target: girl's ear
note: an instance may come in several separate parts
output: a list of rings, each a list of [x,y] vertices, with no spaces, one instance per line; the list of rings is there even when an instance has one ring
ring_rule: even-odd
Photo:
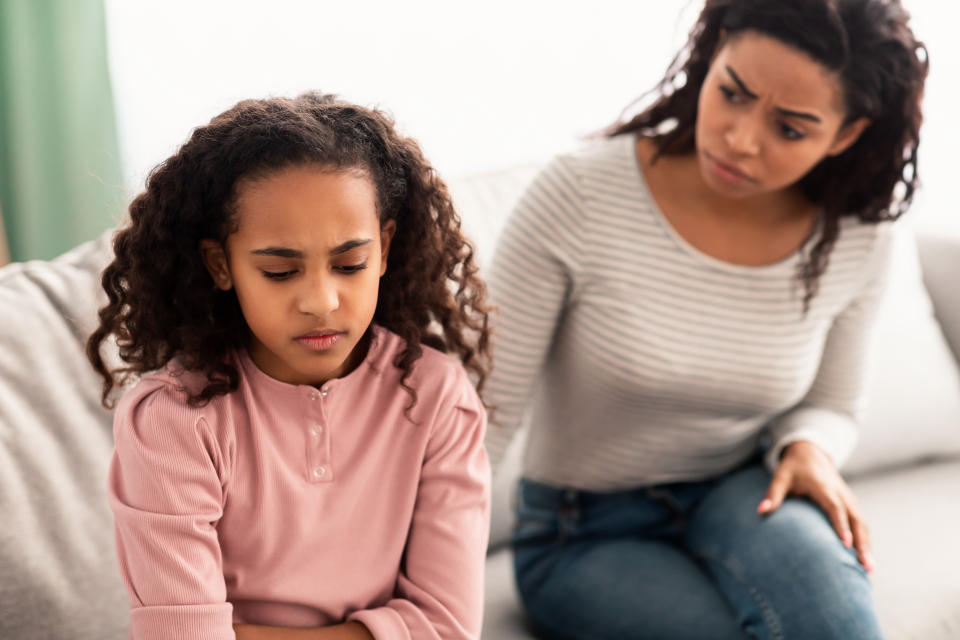
[[[232,279],[229,268],[224,249],[220,242],[210,239],[202,239],[199,244],[199,249],[202,259],[216,286],[218,288],[224,291],[230,290],[233,286]]]
[[[384,276],[387,266],[387,262],[390,245],[396,231],[396,225],[395,220],[391,219],[385,222],[381,227],[380,231],[381,251],[380,276]]]

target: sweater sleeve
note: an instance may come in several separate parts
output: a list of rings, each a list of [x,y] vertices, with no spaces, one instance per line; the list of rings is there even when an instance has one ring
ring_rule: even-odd
[[[484,572],[490,513],[490,470],[483,442],[486,419],[483,406],[464,373],[461,377],[460,400],[450,409],[438,414],[423,463],[414,511],[400,572],[392,599],[382,607],[353,612],[347,619],[361,621],[377,640],[463,640],[479,638],[482,620]]]
[[[801,402],[769,425],[771,444],[765,456],[765,463],[771,471],[777,467],[784,448],[795,441],[807,441],[816,445],[829,455],[835,466],[840,467],[852,452],[857,439],[863,400],[863,390],[872,326],[889,276],[894,230],[889,224],[883,224],[878,230],[876,241],[865,265],[863,283],[860,290],[834,320],[826,338],[820,364],[812,385]]]
[[[121,573],[131,600],[131,639],[140,640],[176,638],[204,640],[233,640],[232,605],[228,603],[216,527],[223,512],[223,488],[224,460],[206,421],[198,410],[188,406],[174,389],[161,382],[144,380],[119,404],[114,421],[115,450],[109,473],[109,497],[115,520],[116,545]]]
[[[534,180],[520,200],[501,233],[491,266],[488,282],[491,300],[497,311],[494,317],[493,368],[484,393],[493,408],[491,426],[487,431],[486,444],[495,476],[508,447],[520,428],[534,393],[551,344],[564,310],[575,294],[579,266],[582,259],[580,247],[585,232],[584,209],[576,175],[567,157],[560,156],[548,165]]]

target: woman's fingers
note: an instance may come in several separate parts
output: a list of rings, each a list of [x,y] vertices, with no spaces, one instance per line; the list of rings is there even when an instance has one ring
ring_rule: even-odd
[[[846,548],[850,548],[853,544],[853,533],[849,522],[847,506],[843,500],[837,495],[824,492],[817,492],[813,497],[826,514],[834,529]]]
[[[774,474],[765,496],[758,506],[757,513],[764,514],[768,514],[776,510],[782,503],[791,487],[792,481],[792,474],[786,465],[781,464]]]
[[[857,551],[861,563],[868,572],[874,571],[875,567],[875,562],[872,555],[872,550],[869,529],[861,517],[855,505],[848,506],[848,515],[851,528],[853,532],[854,540],[854,545]]]

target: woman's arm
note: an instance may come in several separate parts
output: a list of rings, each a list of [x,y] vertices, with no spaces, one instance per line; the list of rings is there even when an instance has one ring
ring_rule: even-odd
[[[766,461],[774,475],[767,492],[757,509],[760,514],[773,513],[788,494],[806,496],[821,507],[846,547],[856,547],[862,564],[871,572],[874,568],[869,532],[856,500],[838,469],[853,449],[857,435],[863,383],[872,326],[889,273],[895,230],[881,227],[874,250],[865,270],[865,286],[835,320],[828,334],[817,375],[805,398],[770,427],[772,442]]]
[[[848,305],[835,317],[827,335],[817,373],[804,398],[793,408],[781,416],[768,427],[772,443],[766,457],[767,468],[775,472],[786,446],[797,441],[812,442],[827,454],[835,466],[839,467],[851,453],[857,438],[867,360],[872,327],[889,274],[895,231],[888,223],[878,229],[874,248],[863,265],[864,281]]]
[[[506,450],[522,423],[523,416],[529,405],[560,319],[575,293],[580,264],[584,258],[581,245],[587,228],[578,179],[569,159],[562,156],[554,160],[536,177],[518,203],[499,237],[488,277],[490,298],[497,311],[493,318],[493,369],[485,390],[485,398],[494,409],[485,441],[495,476]]]
[[[348,622],[348,623],[319,628],[298,628],[240,624],[233,625],[237,640],[374,640],[374,636],[370,633],[364,625],[358,622]]]

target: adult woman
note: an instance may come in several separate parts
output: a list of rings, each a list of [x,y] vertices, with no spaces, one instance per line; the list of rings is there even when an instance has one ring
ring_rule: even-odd
[[[873,567],[868,529],[836,468],[852,450],[866,338],[884,278],[889,248],[887,223],[905,212],[915,188],[920,103],[927,62],[897,0],[707,0],[685,48],[670,67],[651,106],[631,120],[615,124],[606,140],[552,162],[529,188],[503,233],[491,274],[491,292],[500,309],[493,374],[488,387],[496,413],[486,441],[495,469],[534,396],[515,535],[517,583],[533,627],[544,638],[874,638],[880,635],[866,574]]]

